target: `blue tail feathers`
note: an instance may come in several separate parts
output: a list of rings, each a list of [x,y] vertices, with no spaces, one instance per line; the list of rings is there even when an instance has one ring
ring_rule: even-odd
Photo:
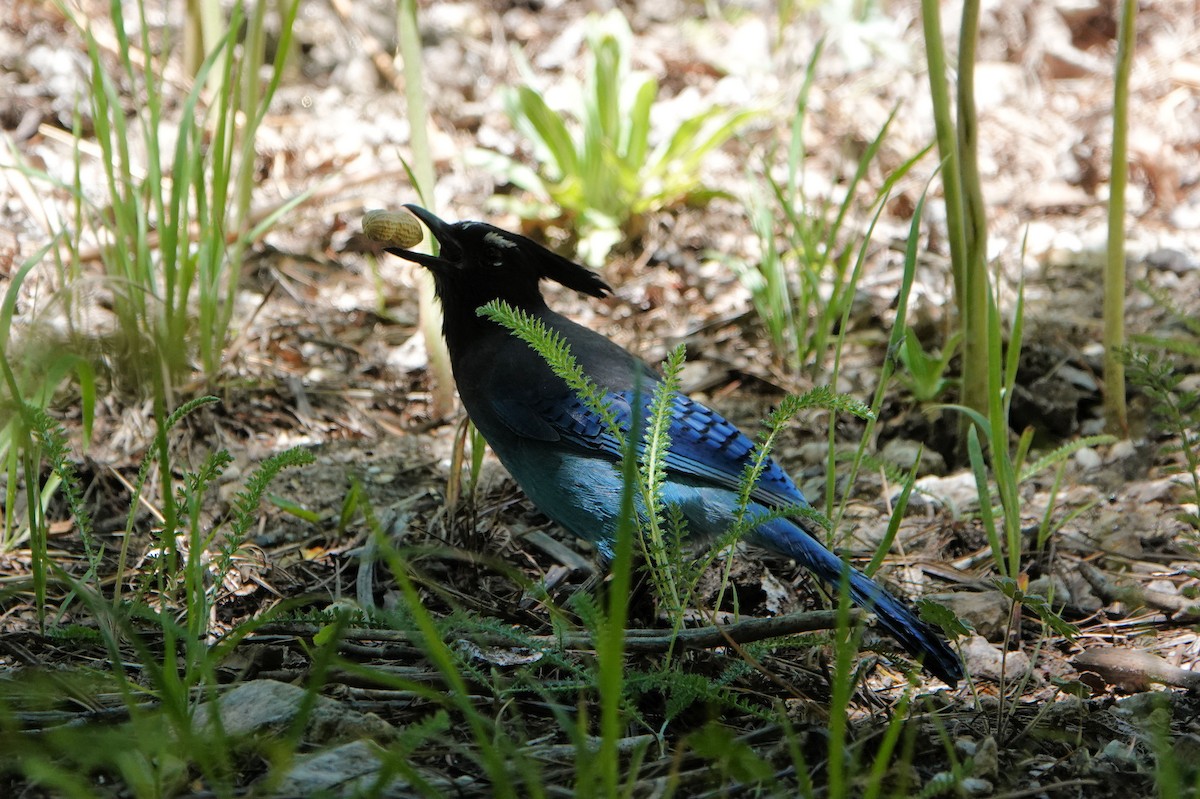
[[[873,612],[881,624],[912,656],[923,660],[924,668],[954,688],[962,677],[961,662],[940,634],[902,602],[861,572],[851,567],[827,549],[793,521],[786,519],[776,519],[761,525],[750,537],[751,542],[795,559],[825,582],[837,585],[848,574],[850,595],[854,603]]]

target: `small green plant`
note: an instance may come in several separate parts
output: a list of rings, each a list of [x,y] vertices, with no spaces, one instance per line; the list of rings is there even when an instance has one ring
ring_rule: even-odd
[[[961,331],[956,331],[945,344],[940,352],[927,352],[922,345],[914,329],[908,325],[904,339],[904,345],[898,354],[904,369],[897,373],[898,380],[911,392],[915,401],[922,404],[938,400],[955,381],[945,374],[949,364],[956,353],[961,336]]]
[[[1156,306],[1166,312],[1172,325],[1180,333],[1171,335],[1156,335],[1140,334],[1133,336],[1133,342],[1141,348],[1169,353],[1185,359],[1187,364],[1193,369],[1200,368],[1200,318],[1179,305],[1169,292],[1156,288],[1144,280],[1137,282],[1137,287],[1148,295]]]
[[[550,220],[577,232],[579,256],[593,268],[602,264],[610,250],[629,232],[630,226],[644,215],[681,201],[702,201],[720,193],[702,185],[699,167],[706,155],[720,146],[758,113],[753,110],[732,111],[713,106],[685,119],[667,134],[657,138],[652,123],[652,111],[658,95],[658,81],[652,76],[633,71],[629,62],[634,40],[624,15],[616,9],[603,16],[590,16],[587,31],[588,52],[584,85],[563,94],[577,101],[567,108],[552,109],[529,78],[527,84],[506,93],[505,108],[515,128],[530,140],[537,169],[531,169],[513,158],[491,151],[476,151],[471,158],[532,197],[528,202],[511,202],[512,207],[524,218]]]
[[[227,521],[211,524],[201,509],[202,501],[231,458],[224,450],[211,454],[197,469],[180,469],[178,463],[156,463],[166,475],[182,473],[173,490],[159,497],[161,528],[136,592],[124,594],[126,549],[120,551],[111,600],[101,592],[99,571],[105,554],[99,537],[94,534],[81,483],[70,458],[65,430],[38,407],[18,405],[17,412],[39,446],[23,448],[25,468],[20,476],[30,499],[44,493],[51,478],[59,484],[66,508],[82,540],[88,568],[81,576],[62,567],[46,552],[45,513],[31,513],[31,568],[38,619],[45,624],[48,608],[47,586],[52,583],[67,590],[55,609],[56,620],[71,614],[90,618],[89,634],[106,649],[112,668],[101,677],[105,688],[124,703],[130,722],[117,728],[52,730],[31,747],[18,738],[9,767],[21,768],[31,780],[56,785],[68,795],[89,795],[84,785],[65,776],[100,769],[113,773],[137,796],[172,795],[181,788],[193,766],[220,794],[234,779],[228,738],[218,730],[199,730],[192,724],[198,697],[212,698],[218,683],[216,665],[251,629],[236,629],[215,645],[210,625],[236,559],[258,517],[258,506],[270,480],[282,469],[312,462],[308,451],[288,450],[267,459],[250,477],[235,498]],[[153,447],[144,460],[131,498],[123,547],[135,536],[133,526],[147,478],[161,451]],[[156,440],[165,444],[167,431],[186,415],[216,399],[204,396],[183,406],[160,424]],[[42,464],[29,462],[40,455],[53,477],[39,481]],[[87,682],[88,676],[63,673],[63,683]],[[51,629],[48,634],[70,636],[73,628]],[[98,739],[111,740],[111,746],[96,746]],[[144,702],[150,692],[156,701]]]
[[[228,517],[215,523],[206,520],[203,503],[213,484],[234,460],[227,450],[218,450],[210,454],[198,468],[183,470],[175,501],[180,524],[175,530],[163,529],[154,553],[161,562],[143,588],[151,591],[152,605],[186,607],[188,640],[199,645],[210,637],[211,614],[226,587],[225,580],[243,557],[250,533],[259,517],[258,510],[263,495],[271,481],[283,470],[312,463],[313,457],[308,450],[290,449],[268,457],[248,477],[242,490],[235,495]],[[197,408],[200,403],[194,401],[184,408]],[[203,653],[195,653],[199,660]]]
[[[985,271],[971,278],[984,281],[985,296],[984,361],[976,366],[986,368],[982,375],[983,385],[992,389],[983,395],[986,402],[984,413],[965,403],[952,407],[962,412],[969,421],[966,437],[968,457],[975,478],[984,529],[991,547],[993,560],[1000,575],[1015,578],[1020,572],[1022,555],[1021,524],[1021,506],[1018,492],[1020,467],[1032,442],[1032,432],[1028,431],[1020,438],[1015,456],[1009,445],[1009,411],[1022,347],[1024,315],[1024,280],[1020,284],[1007,349],[1004,345],[998,296],[994,296]],[[1004,534],[1002,538],[996,525],[980,434],[987,440],[991,474],[995,482]],[[945,181],[950,182],[953,176],[946,174]]]
[[[896,112],[895,108],[860,158],[853,174],[846,179],[843,198],[836,204],[828,197],[812,197],[805,185],[806,152],[802,135],[808,108],[808,97],[822,49],[819,44],[809,61],[792,120],[789,143],[784,164],[776,164],[776,152],[768,153],[760,177],[755,176],[756,190],[743,202],[760,247],[758,257],[750,261],[726,258],[750,293],[757,313],[766,328],[780,362],[797,374],[805,370],[815,377],[824,374],[829,362],[828,345],[846,320],[857,289],[870,238],[870,230],[857,245],[845,241],[844,229],[852,211],[859,205],[857,189],[878,154]],[[876,219],[890,190],[929,150],[928,146],[891,173],[868,206]]]
[[[100,344],[114,374],[148,395],[147,387],[160,381],[168,392],[193,373],[197,360],[208,380],[217,376],[229,337],[245,249],[306,195],[286,203],[264,218],[255,218],[250,199],[256,183],[255,135],[280,80],[299,2],[283,4],[279,45],[270,80],[263,87],[257,65],[264,62],[266,4],[257,4],[247,21],[237,5],[227,28],[200,67],[191,92],[180,101],[176,118],[163,74],[169,53],[151,35],[159,28],[148,19],[144,1],[133,5],[138,20],[125,19],[126,4],[112,3],[111,27],[116,36],[119,68],[112,70],[94,22],[63,6],[67,20],[77,28],[86,44],[92,78],[76,118],[74,136],[82,140],[86,116],[101,156],[95,165],[84,162],[85,147],[75,147],[74,180],[67,185],[26,164],[18,167],[26,176],[66,192],[70,198],[69,227],[52,251],[63,296],[61,309],[70,325],[78,325],[80,300],[72,294],[82,286],[96,285],[83,270],[87,260],[98,259],[104,270],[103,290],[110,298],[117,329]],[[98,168],[107,192],[100,203],[84,184],[91,169]],[[200,102],[206,79],[215,76],[219,90],[210,106]],[[132,111],[128,109],[127,85],[138,98]],[[140,31],[140,41],[130,42],[130,31]],[[246,41],[238,46],[244,23]]]
[[[65,183],[17,159],[15,168],[27,179],[61,191],[69,198],[68,225],[17,272],[5,295],[0,342],[5,374],[0,401],[11,407],[46,408],[72,376],[78,384],[71,389],[80,402],[85,448],[90,438],[99,375],[111,375],[115,386],[155,397],[156,417],[164,418],[177,386],[199,365],[211,381],[221,368],[231,328],[244,250],[307,194],[303,194],[261,218],[251,213],[250,201],[256,178],[254,136],[282,75],[282,61],[299,3],[284,4],[279,53],[265,91],[256,66],[263,61],[266,4],[258,4],[248,21],[236,5],[227,30],[203,62],[192,90],[174,107],[163,74],[168,55],[152,36],[157,27],[149,22],[144,1],[132,5],[136,23],[125,20],[127,5],[112,3],[111,25],[116,37],[119,68],[113,71],[97,24],[63,5],[64,16],[83,35],[93,79],[76,115],[73,135],[82,141],[85,116],[91,123],[101,158],[85,167],[85,147],[74,147],[73,180]],[[6,500],[13,499],[20,460],[39,461],[39,452],[23,455],[23,448],[37,446],[21,413],[0,416],[0,457],[7,477]],[[48,293],[52,300],[14,315],[17,292],[34,267],[52,259],[59,291]],[[36,523],[36,505],[27,507],[28,520],[17,519],[13,502],[7,500],[0,549],[24,539]],[[86,292],[105,296],[115,323],[110,331],[89,323]],[[216,75],[220,90],[207,108],[200,102],[204,79]],[[107,191],[100,203],[84,183],[93,167]],[[44,509],[60,483],[52,476],[38,502]],[[102,264],[104,278],[97,282],[84,266],[95,258]],[[129,86],[139,98],[132,113],[127,107]],[[141,31],[136,45],[129,39],[130,30]],[[246,42],[236,46],[245,22]]]
[[[1200,387],[1187,388],[1185,370],[1179,368],[1178,362],[1158,352],[1135,350],[1126,352],[1127,373],[1129,380],[1143,391],[1151,403],[1150,413],[1156,423],[1176,438],[1164,447],[1164,454],[1176,462],[1169,468],[1190,486],[1192,502],[1200,509]],[[1200,512],[1184,511],[1180,517],[1200,535]]]
[[[1082,448],[1112,443],[1116,439],[1107,435],[1084,437],[1070,442],[1031,462],[1029,458],[1033,439],[1033,429],[1027,429],[1018,437],[1014,450],[1010,441],[1010,407],[1019,364],[1024,328],[1024,280],[1018,286],[1012,325],[1005,347],[998,297],[988,291],[988,347],[985,353],[989,384],[997,388],[989,394],[986,415],[961,405],[946,406],[964,414],[970,425],[967,431],[967,453],[976,484],[980,505],[980,516],[998,573],[1002,578],[1016,579],[1021,572],[1024,549],[1022,535],[1022,504],[1019,493],[1021,483],[1050,468],[1057,467],[1058,472],[1038,535],[1037,546],[1041,549],[1053,529],[1050,517],[1062,483],[1062,468],[1071,455]]]
[[[40,492],[35,491],[37,465],[42,462],[42,445],[48,433],[44,412],[61,386],[73,376],[77,383],[80,401],[81,428],[85,442],[90,440],[96,402],[96,376],[91,363],[80,355],[41,341],[20,341],[23,356],[11,358],[13,337],[13,319],[20,290],[30,271],[38,265],[52,245],[48,245],[24,263],[13,275],[0,308],[0,410],[0,466],[4,473],[3,522],[0,531],[0,554],[34,537],[31,547],[35,558],[44,553],[39,544],[41,519],[59,484],[57,476],[50,476]],[[23,481],[27,492],[24,517],[18,513],[17,493]]]
[[[826,512],[833,520],[836,529],[846,509],[850,492],[867,457],[868,446],[875,440],[874,430],[902,348],[903,331],[907,328],[908,303],[916,273],[920,224],[927,193],[922,191],[911,219],[896,307],[897,312],[887,344],[888,357],[884,360],[873,397],[865,418],[866,422],[847,474],[839,475],[833,425],[829,425],[826,476]],[[839,376],[850,308],[848,302],[843,308],[833,353],[832,380],[836,382]],[[855,284],[864,259],[866,245],[874,228],[874,219],[867,233],[850,284]],[[839,476],[844,476],[847,489],[835,511],[834,501]],[[870,568],[877,568],[882,554],[890,545],[894,527],[877,552]],[[876,213],[875,220],[882,210],[882,203]],[[893,525],[898,526],[898,519],[893,519]]]

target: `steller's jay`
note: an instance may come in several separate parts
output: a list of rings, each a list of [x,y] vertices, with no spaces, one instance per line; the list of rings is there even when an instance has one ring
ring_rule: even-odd
[[[606,393],[618,421],[627,430],[632,427],[635,397],[648,396],[659,378],[649,366],[613,342],[547,308],[538,284],[545,278],[594,297],[602,297],[612,289],[590,271],[528,239],[481,222],[447,223],[419,206],[407,205],[440,243],[440,255],[434,256],[388,246],[386,251],[429,268],[444,311],[444,331],[460,396],[471,420],[524,491],[543,513],[576,535],[592,542],[605,557],[611,557],[622,492],[621,451],[605,426],[531,347],[500,325],[475,313],[478,308],[498,298],[538,319],[565,340],[581,369]],[[692,535],[717,537],[734,522],[739,482],[755,445],[717,412],[681,394],[675,395],[664,501],[679,507]],[[850,597],[858,604],[873,611],[886,629],[934,675],[953,687],[962,674],[959,660],[942,637],[899,600],[825,548],[805,529],[806,519],[773,518],[747,535],[752,543],[793,558],[824,581],[836,584],[848,576]],[[754,488],[749,513],[765,515],[772,508],[808,504],[787,473],[771,460]]]

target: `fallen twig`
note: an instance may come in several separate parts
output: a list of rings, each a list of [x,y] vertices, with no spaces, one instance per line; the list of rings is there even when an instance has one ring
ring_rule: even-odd
[[[1200,606],[1196,601],[1180,595],[1148,589],[1130,580],[1114,580],[1099,569],[1084,561],[1080,561],[1078,565],[1081,574],[1101,599],[1107,603],[1122,602],[1134,607],[1146,607],[1172,614],[1178,620],[1187,620],[1200,616]]]
[[[729,624],[679,630],[677,634],[665,629],[630,629],[625,631],[625,650],[632,652],[651,652],[666,651],[673,646],[693,648],[712,648],[732,643],[743,644],[776,637],[836,628],[838,621],[836,611],[817,611],[790,614],[767,618],[751,618]],[[585,630],[557,635],[542,635],[514,638],[488,633],[481,633],[471,638],[474,644],[490,646],[525,646],[571,650],[591,650],[596,646],[593,636]],[[417,632],[378,629],[352,628],[341,631],[343,640],[359,642],[366,641],[397,642],[420,644],[423,636]],[[272,623],[261,626],[249,640],[268,635],[313,636],[323,629],[322,625],[306,623]],[[857,623],[865,614],[851,610],[850,623]]]

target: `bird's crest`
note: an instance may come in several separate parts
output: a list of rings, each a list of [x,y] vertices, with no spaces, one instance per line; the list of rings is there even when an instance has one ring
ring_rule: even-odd
[[[462,234],[457,240],[461,244],[477,236],[482,245],[475,254],[482,262],[494,267],[522,268],[536,280],[547,279],[577,291],[596,297],[602,297],[611,292],[610,287],[595,273],[579,264],[556,253],[527,237],[497,228],[485,222],[465,221],[449,227],[459,229]]]
[[[583,266],[553,252],[531,240],[525,239],[530,248],[536,248],[536,257],[530,252],[530,257],[535,257],[541,262],[540,276],[582,293],[597,297],[603,297],[611,292],[611,288],[595,273]]]

